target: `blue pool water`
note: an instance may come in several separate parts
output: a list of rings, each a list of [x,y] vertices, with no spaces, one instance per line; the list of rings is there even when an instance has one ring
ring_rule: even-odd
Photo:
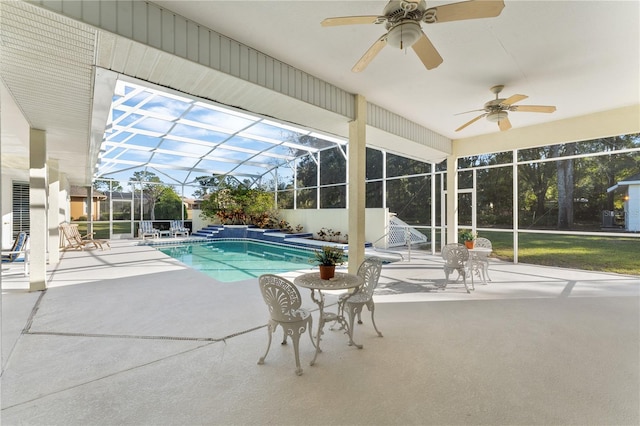
[[[278,273],[311,268],[313,265],[314,251],[249,241],[217,241],[203,244],[188,244],[177,246],[157,248],[162,252],[176,259],[185,264],[206,274],[219,281],[226,282],[232,282],[254,278],[267,273]]]

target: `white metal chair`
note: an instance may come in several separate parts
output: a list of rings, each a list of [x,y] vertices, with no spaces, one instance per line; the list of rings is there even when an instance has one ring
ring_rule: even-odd
[[[485,284],[487,279],[491,281],[488,270],[489,266],[489,258],[488,254],[477,252],[479,253],[474,253],[473,257],[474,269],[482,273],[482,279]],[[482,237],[478,237],[475,241],[475,247],[492,249],[492,244],[490,240],[486,238]]]
[[[173,237],[178,237],[178,235],[183,236],[188,236],[189,234],[189,229],[185,227],[184,226],[182,221],[180,220],[171,220],[170,225],[170,232]]]
[[[143,241],[146,237],[159,238],[159,230],[154,228],[153,227],[153,222],[151,221],[141,221],[140,226],[138,231],[139,237],[143,239]]]
[[[469,256],[469,252],[464,245],[456,243],[444,245],[441,255],[444,260],[445,260],[444,269],[446,279],[443,289],[446,289],[446,287],[449,282],[449,275],[454,271],[458,271],[458,279],[462,278],[467,293],[471,293],[466,281],[466,280],[469,275],[471,278],[471,289],[475,290],[473,282],[473,277],[471,268],[471,264]]]
[[[364,279],[364,284],[360,287],[356,289],[354,293],[348,293],[341,296],[338,301],[339,307],[339,311],[341,314],[346,310],[349,317],[349,332],[353,338],[354,320],[357,313],[358,318],[358,324],[362,324],[361,315],[364,306],[366,306],[371,313],[372,324],[379,337],[384,337],[377,328],[374,317],[375,305],[373,299],[373,293],[378,284],[379,278],[381,273],[382,263],[379,258],[372,257],[365,259],[359,267],[357,274]]]
[[[300,294],[296,286],[289,281],[279,276],[271,274],[264,274],[259,277],[259,285],[263,298],[269,309],[270,317],[268,324],[268,334],[269,338],[267,348],[265,354],[259,359],[258,364],[262,366],[270,348],[273,334],[279,324],[283,328],[284,334],[282,344],[286,344],[287,340],[287,336],[290,336],[293,342],[296,365],[296,374],[301,375],[303,371],[300,365],[299,352],[299,343],[300,337],[308,328],[310,338],[313,345],[315,347],[312,334],[312,318],[311,314],[308,310],[301,308],[301,299]]]

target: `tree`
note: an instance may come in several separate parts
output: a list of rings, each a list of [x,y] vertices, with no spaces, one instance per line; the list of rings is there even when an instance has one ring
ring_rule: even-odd
[[[156,203],[160,198],[167,187],[174,188],[167,185],[162,184],[161,179],[152,172],[144,171],[138,171],[133,174],[131,181],[133,183],[137,183],[142,187],[143,198],[149,205],[150,220],[155,220],[155,207]]]
[[[574,200],[574,161],[571,157],[556,162],[557,172],[558,212],[557,225],[558,229],[569,229],[573,226],[574,218],[574,210],[573,206]],[[563,154],[569,156],[574,155],[577,150],[574,143],[554,145],[552,148],[552,153],[554,157],[559,157]]]
[[[263,227],[271,222],[277,222],[277,218],[272,212],[274,209],[274,198],[273,193],[265,191],[261,189],[249,189],[243,186],[239,186],[235,188],[223,188],[211,194],[209,198],[204,200],[201,205],[202,213],[205,217],[213,219],[218,219],[224,224],[253,224]]]
[[[122,192],[123,188],[119,181],[110,179],[108,180],[94,180],[93,185],[94,190],[104,193],[111,191],[116,192]]]
[[[533,215],[532,224],[537,220],[545,216],[547,212],[546,202],[547,196],[551,184],[555,179],[556,171],[556,166],[552,162],[548,161],[546,162],[533,162],[520,165],[518,169],[519,181],[519,191],[521,198],[522,206],[531,211]],[[536,160],[551,157],[550,153],[551,147],[547,146],[533,149],[520,152],[521,160]],[[529,199],[533,200],[533,206],[526,201]],[[519,219],[525,219],[521,215]]]
[[[179,218],[186,217],[186,209],[183,204],[181,199],[172,187],[164,185],[163,190],[155,204],[154,211],[154,218],[161,220],[169,220]]]
[[[208,195],[212,193],[218,189],[221,185],[225,183],[225,177],[218,175],[214,175],[210,176],[200,176],[195,178],[195,182],[196,180],[200,186],[198,189],[194,190],[193,195],[197,198],[204,199]]]

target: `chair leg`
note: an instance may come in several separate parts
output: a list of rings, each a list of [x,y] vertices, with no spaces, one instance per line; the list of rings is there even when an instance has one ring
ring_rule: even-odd
[[[463,282],[466,289],[467,293],[471,293],[470,292],[469,288],[466,282],[466,274],[464,274],[462,275],[463,279]],[[471,277],[472,279],[473,281],[473,277]]]
[[[313,332],[312,334],[313,324],[313,319],[310,315],[309,320],[308,325],[307,325],[309,333],[310,339],[314,348],[318,348],[316,346],[316,343],[313,338]]]
[[[355,346],[361,349],[363,345],[356,344],[353,339],[354,329],[354,322],[356,315],[360,315],[363,307],[363,305],[359,303],[348,303],[347,301],[346,306],[348,311],[349,321],[349,327],[348,331],[349,339],[349,346]]]
[[[484,264],[483,269],[486,275],[486,278],[489,280],[487,281],[492,281],[489,275],[488,264],[488,262]]]
[[[375,322],[374,315],[375,309],[375,305],[373,301],[369,301],[371,302],[367,303],[367,307],[371,313],[371,315],[372,323],[379,337],[383,337],[383,335],[377,328],[377,326]]]
[[[299,346],[300,334],[298,333],[293,333],[292,338],[294,349],[295,358],[296,364],[296,369],[295,371],[297,375],[302,375],[303,371],[303,370],[300,365],[299,350]]]
[[[266,351],[264,355],[259,359],[258,364],[259,365],[263,365],[265,359],[269,352],[272,339],[272,335],[275,330],[275,328],[270,322],[267,327],[268,337],[268,343]]]

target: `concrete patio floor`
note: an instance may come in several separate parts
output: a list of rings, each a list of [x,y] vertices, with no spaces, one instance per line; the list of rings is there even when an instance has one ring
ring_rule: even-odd
[[[47,291],[28,293],[25,277],[2,276],[2,425],[107,425],[372,424],[611,425],[638,425],[640,421],[640,277],[491,261],[491,281],[468,295],[460,282],[438,291],[445,278],[440,257],[413,252],[411,260],[385,265],[376,294],[376,322],[384,337],[377,337],[366,309],[363,315],[364,324],[356,327],[354,337],[364,348],[349,347],[343,331],[326,331],[322,341],[323,350],[314,366],[308,366],[315,352],[308,338],[301,339],[302,376],[296,376],[292,345],[280,346],[278,330],[265,365],[256,365],[267,344],[267,310],[254,279],[229,284],[218,282],[136,241],[113,241],[110,251],[65,252],[61,262],[49,270]],[[316,309],[306,289],[300,289],[307,308]]]

